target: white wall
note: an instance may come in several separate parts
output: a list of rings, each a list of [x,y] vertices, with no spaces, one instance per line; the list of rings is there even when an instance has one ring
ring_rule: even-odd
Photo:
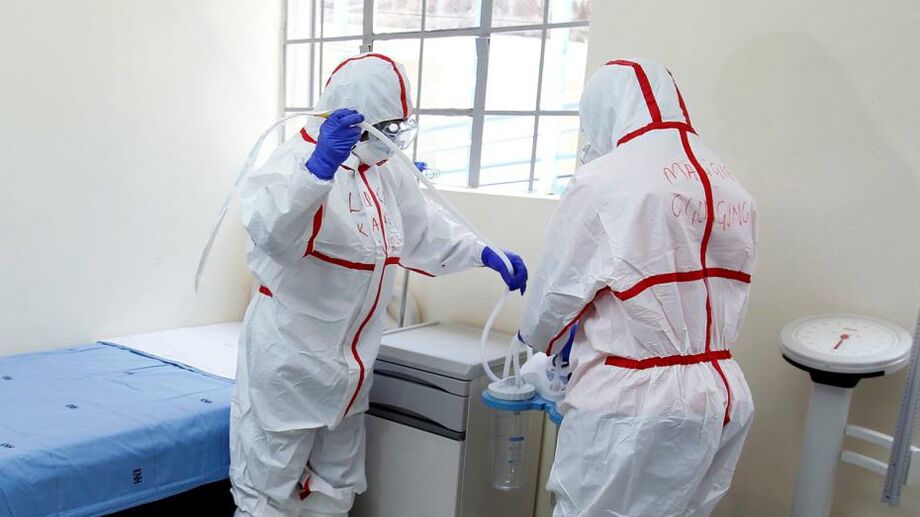
[[[635,56],[657,59],[670,67],[680,84],[697,130],[713,145],[760,202],[760,260],[754,276],[753,298],[742,338],[734,347],[753,391],[757,407],[755,423],[731,492],[716,513],[721,516],[770,517],[789,513],[810,384],[806,375],[783,363],[776,348],[781,325],[795,317],[826,311],[852,311],[890,318],[912,330],[920,299],[920,116],[917,85],[920,80],[919,7],[911,0],[878,3],[856,1],[690,2],[643,2],[607,0],[594,2],[588,67],[590,71],[612,57]],[[544,226],[553,208],[553,201],[453,193],[448,195],[495,240],[522,253],[535,268]],[[413,286],[427,308],[427,317],[482,323],[498,288],[489,272],[483,271],[432,280],[413,278]],[[883,479],[844,464],[839,470],[833,515],[843,517],[874,515],[915,516],[920,512],[920,489],[908,488],[900,508],[893,510],[878,504]],[[888,378],[864,381],[855,394],[850,422],[891,432],[905,375]],[[514,304],[499,323],[504,330],[515,330],[521,304]],[[884,459],[882,451],[864,449]]]
[[[255,0],[59,1],[4,2],[0,25],[0,224],[0,278],[0,354],[57,347],[112,335],[240,318],[249,291],[242,257],[243,236],[234,213],[216,249],[202,298],[194,295],[192,285],[198,254],[218,208],[253,139],[277,114],[280,2]]]

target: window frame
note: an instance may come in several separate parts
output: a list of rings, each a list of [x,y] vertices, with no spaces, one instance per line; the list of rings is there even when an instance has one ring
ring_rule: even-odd
[[[481,0],[478,27],[448,29],[426,30],[427,6],[429,0],[421,0],[420,30],[377,34],[374,30],[374,0],[362,0],[362,34],[358,35],[324,37],[325,0],[309,0],[311,12],[310,38],[288,38],[288,0],[283,0],[280,99],[282,115],[286,116],[300,112],[311,111],[311,106],[287,106],[287,49],[289,45],[310,44],[309,99],[318,98],[323,86],[323,77],[316,77],[317,69],[321,75],[323,68],[323,45],[327,42],[360,42],[360,52],[372,52],[375,41],[398,40],[419,40],[419,68],[415,83],[418,94],[415,100],[417,115],[470,117],[472,124],[467,187],[473,189],[480,187],[484,128],[486,116],[534,116],[529,177],[525,180],[490,183],[484,186],[527,183],[527,192],[532,193],[534,189],[540,122],[540,117],[577,116],[579,110],[541,110],[543,79],[547,40],[550,29],[589,28],[589,20],[560,22],[549,22],[551,3],[558,0],[543,0],[543,23],[502,26],[492,26],[493,0]],[[485,108],[488,79],[491,34],[540,30],[541,36],[536,102],[533,110],[490,110]],[[452,37],[475,36],[477,59],[473,104],[472,109],[433,108],[423,109],[419,107],[422,88],[425,40]],[[418,142],[417,138],[413,146],[413,159],[418,153]],[[571,177],[570,173],[557,178]]]

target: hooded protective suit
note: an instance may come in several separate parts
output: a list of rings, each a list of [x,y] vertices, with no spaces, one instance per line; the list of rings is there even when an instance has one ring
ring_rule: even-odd
[[[231,480],[239,513],[262,517],[276,515],[344,515],[350,508],[355,495],[365,490],[363,412],[367,409],[372,367],[378,352],[382,330],[380,318],[388,302],[397,265],[435,276],[481,266],[482,243],[443,209],[424,198],[412,174],[397,160],[363,165],[353,155],[327,182],[310,173],[304,166],[313,151],[322,119],[315,119],[277,149],[263,167],[247,178],[241,193],[243,222],[252,242],[247,264],[262,287],[247,309],[241,339],[236,388],[231,405]],[[318,109],[355,108],[372,124],[409,117],[413,109],[405,69],[380,54],[364,54],[345,61],[335,69],[319,101]]]
[[[697,136],[674,80],[664,67],[647,61],[610,61],[587,81],[580,108],[582,129],[600,157],[577,170],[548,228],[547,245],[533,281],[521,329],[522,341],[554,353],[573,322],[581,321],[570,357],[574,370],[560,408],[564,415],[548,488],[557,496],[556,516],[656,516],[708,515],[728,488],[753,414],[753,403],[744,376],[729,352],[738,335],[748,302],[750,274],[754,266],[756,210],[754,201],[714,152]]]

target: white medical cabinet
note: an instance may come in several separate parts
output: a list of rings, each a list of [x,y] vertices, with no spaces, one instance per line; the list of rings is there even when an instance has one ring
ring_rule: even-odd
[[[489,461],[490,411],[479,396],[488,383],[481,366],[480,329],[456,324],[437,323],[399,329],[385,333],[374,371],[367,422],[367,492],[358,497],[350,516],[355,517],[532,517],[535,505],[543,416],[541,411],[526,412],[524,453],[528,459],[524,487],[513,491],[500,491],[491,487]],[[493,369],[502,364],[511,336],[493,333],[485,353]]]

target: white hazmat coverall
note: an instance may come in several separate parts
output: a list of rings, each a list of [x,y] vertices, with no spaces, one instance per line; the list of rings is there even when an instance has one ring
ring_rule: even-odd
[[[521,330],[522,341],[553,354],[575,320],[580,321],[570,358],[574,370],[560,408],[564,415],[548,487],[556,496],[555,516],[654,517],[708,515],[727,490],[753,416],[753,402],[743,374],[728,350],[736,340],[747,308],[751,273],[755,261],[756,211],[754,200],[717,156],[694,131],[676,83],[665,68],[649,61],[612,61],[594,73],[586,85],[580,105],[581,127],[598,158],[577,170],[549,226],[541,263],[533,278]]]
[[[376,164],[362,164],[353,155],[328,182],[308,172],[304,165],[313,151],[322,119],[316,118],[278,148],[264,165],[246,180],[241,193],[243,222],[252,242],[247,263],[261,287],[246,311],[241,339],[236,388],[231,403],[231,477],[238,514],[262,517],[280,515],[346,515],[356,495],[365,490],[363,413],[367,410],[372,367],[381,342],[382,326],[380,319],[390,298],[397,265],[436,276],[482,266],[480,258],[484,245],[440,207],[424,198],[411,171],[398,159]],[[405,69],[381,54],[364,54],[344,61],[333,73],[316,106],[322,111],[349,107],[362,113],[369,124],[410,117],[413,108]]]

